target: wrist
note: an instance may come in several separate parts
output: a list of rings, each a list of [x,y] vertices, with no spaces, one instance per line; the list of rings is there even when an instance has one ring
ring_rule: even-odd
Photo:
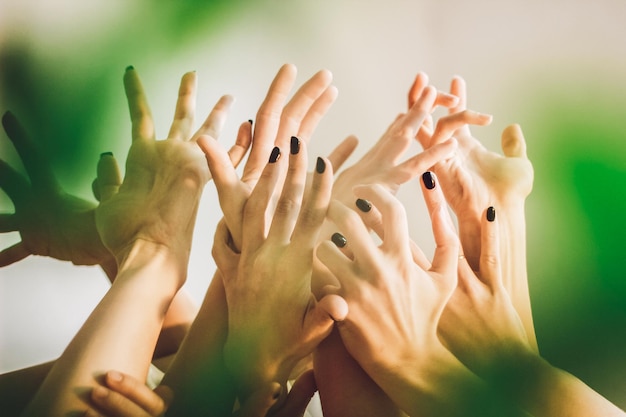
[[[172,250],[170,247],[157,243],[142,239],[136,239],[127,246],[118,252],[115,256],[118,274],[116,279],[129,276],[140,278],[144,276],[148,279],[159,283],[158,287],[165,289],[171,288],[177,292],[182,286],[186,278],[187,270],[187,265],[186,258],[182,259],[181,255]],[[167,287],[166,283],[172,284]]]

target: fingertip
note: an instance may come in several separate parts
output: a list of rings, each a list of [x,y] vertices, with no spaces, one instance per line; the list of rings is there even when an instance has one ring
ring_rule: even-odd
[[[519,124],[511,124],[503,130],[501,138],[501,144],[504,155],[510,157],[526,157],[526,142]]]
[[[124,376],[119,372],[111,370],[106,373],[106,379],[107,385],[112,386],[110,385],[117,386],[123,382],[124,378]]]

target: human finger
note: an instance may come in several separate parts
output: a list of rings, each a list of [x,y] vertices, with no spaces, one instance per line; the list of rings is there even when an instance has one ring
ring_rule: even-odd
[[[90,402],[98,409],[98,414],[92,410],[84,415],[89,417],[94,416],[119,417],[155,417],[159,414],[151,414],[136,404],[131,400],[123,395],[102,386],[97,386],[91,391],[90,398]]]
[[[370,260],[374,258],[377,249],[366,227],[358,214],[336,200],[332,200],[329,205],[327,216],[337,227],[341,233],[342,240],[333,238],[333,242],[338,246],[344,246],[349,245],[351,251],[354,255],[356,261],[361,264],[366,266],[370,264]]]
[[[383,221],[382,216],[380,212],[376,207],[371,204],[371,202],[364,198],[357,198],[355,201],[355,206],[353,206],[359,210],[356,211],[360,216],[365,225],[370,229],[382,240],[384,239],[384,232]]]
[[[304,248],[313,248],[318,239],[320,229],[325,219],[332,192],[333,176],[333,169],[328,160],[318,157],[316,163],[315,171],[312,183],[299,214],[296,226],[293,234],[292,243]]]
[[[481,280],[493,290],[502,283],[499,250],[499,239],[498,226],[496,216],[496,211],[494,207],[490,205],[483,213],[481,224],[481,243],[479,263],[479,276]]]
[[[254,127],[252,148],[242,176],[242,181],[247,183],[256,181],[263,170],[267,161],[267,156],[273,148],[283,107],[294,84],[297,71],[295,66],[291,64],[285,64],[279,70],[272,82],[265,98],[258,110]]]
[[[284,404],[273,415],[273,417],[299,417],[303,416],[306,409],[317,389],[314,372],[313,369],[305,372],[296,379],[290,391]]]
[[[181,79],[175,111],[174,118],[168,134],[168,139],[181,140],[187,140],[190,136],[195,114],[197,82],[197,75],[195,71],[184,73]]]
[[[225,123],[231,107],[234,101],[233,97],[229,95],[224,95],[217,102],[201,126],[191,139],[191,140],[195,140],[202,135],[207,135],[213,137],[214,139],[218,139]]]
[[[0,252],[0,267],[6,266],[22,260],[31,254],[30,252],[22,242],[19,242],[5,249]]]
[[[268,235],[268,238],[283,243],[289,242],[302,205],[302,200],[306,179],[307,157],[305,142],[301,142],[299,138],[292,136],[290,144],[289,165],[281,193],[275,208],[273,217]]]
[[[455,96],[459,98],[457,105],[449,109],[448,113],[451,114],[459,113],[465,111],[467,108],[467,98],[466,83],[464,79],[456,74],[451,81],[450,88],[450,93]],[[459,133],[460,133],[466,136],[470,136],[470,130],[468,125],[461,125]]]
[[[436,107],[440,106],[448,108],[452,108],[456,106],[459,102],[459,98],[449,93],[444,92],[440,91],[437,91],[437,95],[435,101],[431,110],[431,113],[435,111]]]
[[[21,205],[24,200],[25,200],[26,194],[30,189],[31,185],[29,181],[17,171],[4,161],[5,160],[0,159],[0,188],[4,190],[8,197],[13,201],[14,205]]]
[[[448,158],[454,154],[459,144],[453,137],[444,142],[431,147],[422,152],[415,155],[397,166],[387,174],[394,183],[399,184],[404,184],[442,160]]]
[[[385,153],[393,158],[397,155],[401,155],[408,147],[416,136],[422,124],[429,114],[434,104],[437,94],[436,90],[431,86],[425,86],[423,90],[413,106],[409,110],[404,117],[395,123],[394,130],[398,131],[400,135],[396,135],[393,141],[389,143],[389,150]]]
[[[330,272],[340,284],[343,287],[349,287],[352,274],[352,261],[342,253],[336,245],[330,241],[323,241],[316,247],[316,256],[319,260]]]
[[[335,101],[338,95],[338,91],[336,87],[331,85],[327,87],[325,91],[316,99],[310,107],[301,121],[298,131],[298,135],[300,138],[308,143],[319,123]]]
[[[456,275],[459,252],[459,245],[458,238],[455,231],[445,198],[441,190],[437,185],[437,181],[436,176],[433,172],[427,171],[422,176],[421,186],[425,201],[430,215],[436,248],[434,253],[431,270],[446,276]]]
[[[340,168],[345,162],[352,154],[356,148],[358,144],[358,140],[356,136],[350,135],[336,146],[333,150],[327,157],[328,160],[333,168],[333,172],[338,172]]]
[[[214,138],[207,136],[201,136],[197,139],[197,143],[205,155],[212,179],[216,187],[222,208],[225,209],[228,207],[229,199],[229,194],[233,189],[239,185],[239,178],[228,154]]]
[[[246,121],[241,124],[238,132],[235,144],[229,149],[228,154],[233,167],[238,167],[243,158],[250,147],[252,139],[252,121]]]
[[[309,111],[313,108],[318,98],[323,97],[323,94],[330,85],[332,81],[332,74],[327,70],[320,70],[315,74],[300,87],[285,106],[282,112],[276,138],[275,145],[283,148],[287,146],[290,137],[296,132],[300,133],[300,125]],[[311,114],[310,126],[307,128],[309,132],[302,131],[303,134],[310,134],[310,131],[317,123],[321,117],[319,113],[323,110],[323,114],[327,109],[321,107]],[[333,99],[328,106],[332,104]],[[308,140],[308,137],[302,140]]]
[[[140,79],[136,70],[130,65],[126,70],[124,76],[124,85],[131,119],[132,133],[132,140],[143,139],[155,139],[155,134],[154,125],[151,113],[145,93]]]
[[[354,192],[357,197],[368,200],[380,211],[382,218],[383,235],[381,249],[400,254],[408,253],[409,249],[408,223],[406,211],[400,201],[381,185],[377,184],[373,184],[354,187]]]
[[[412,108],[420,96],[425,86],[428,85],[428,78],[427,74],[423,72],[419,72],[416,76],[408,94],[408,109]]]
[[[244,238],[242,252],[248,247],[255,249],[265,240],[266,222],[265,216],[277,182],[280,175],[280,168],[277,162],[281,156],[280,148],[274,147],[270,155],[269,160],[256,185],[245,204],[243,218],[243,234]]]
[[[91,400],[101,412],[110,417],[160,416],[165,412],[172,395],[171,390],[163,389],[158,391],[170,396],[165,399],[156,392],[152,390],[142,382],[130,376],[114,371],[110,371],[106,373],[104,378],[106,386],[96,386],[92,391],[90,396]]]
[[[526,143],[521,128],[518,124],[513,124],[508,126],[503,130],[501,138],[501,144],[504,155],[508,157],[516,157],[527,158]]]
[[[36,144],[15,116],[8,111],[3,115],[2,122],[5,132],[13,144],[24,166],[34,188],[40,191],[47,191],[59,189],[58,183],[50,165],[49,161],[41,152]]]
[[[99,192],[99,201],[104,202],[108,200],[116,194],[122,182],[121,174],[116,160],[111,152],[106,152],[101,154],[97,168],[97,185]]]
[[[437,123],[437,125],[431,139],[429,146],[432,146],[446,140],[455,134],[454,133],[464,125],[468,125],[468,124],[485,126],[491,123],[492,119],[491,115],[479,113],[469,110],[464,110],[464,111],[440,118]]]

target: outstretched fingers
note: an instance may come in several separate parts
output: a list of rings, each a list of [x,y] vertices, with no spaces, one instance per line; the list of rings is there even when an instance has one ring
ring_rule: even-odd
[[[6,112],[2,118],[2,122],[4,129],[19,155],[29,177],[34,189],[40,192],[55,191],[59,188],[58,183],[47,158],[42,154],[37,145],[29,135],[26,130],[11,112]]]
[[[253,183],[256,181],[263,170],[267,161],[267,156],[273,148],[284,105],[295,81],[297,71],[295,66],[290,64],[285,64],[280,69],[270,85],[268,92],[256,115],[256,122],[254,126],[253,143],[251,151],[242,176],[242,181],[249,183]]]
[[[229,95],[224,95],[217,102],[201,126],[192,137],[191,140],[197,140],[198,136],[207,135],[215,139],[218,139],[225,123],[231,107],[234,101],[233,97]]]
[[[429,148],[422,152],[412,157],[395,167],[389,175],[393,175],[396,180],[399,184],[405,183],[427,170],[442,160],[449,158],[454,154],[458,146],[458,142],[453,138]]]
[[[499,251],[499,239],[498,226],[496,216],[496,211],[494,207],[490,205],[483,213],[481,224],[481,243],[479,263],[479,275],[481,280],[493,290],[502,285],[502,280]]]
[[[453,134],[467,124],[484,126],[490,124],[492,120],[492,116],[487,114],[478,113],[470,110],[464,110],[464,111],[440,118],[438,121],[429,143],[427,147],[433,146],[446,140],[453,136]]]
[[[197,78],[196,71],[183,74],[180,84],[174,117],[168,136],[169,139],[182,140],[187,140],[190,136],[195,114],[196,102]]]
[[[155,132],[153,120],[146,96],[140,79],[136,70],[132,67],[128,67],[124,75],[124,85],[131,119],[132,131],[132,140],[142,139],[145,140],[155,138]]]
[[[432,172],[428,171],[422,175],[421,185],[424,197],[431,219],[434,238],[436,246],[432,263],[431,271],[438,273],[446,277],[456,276],[457,269],[460,250],[460,243],[453,224],[444,195],[437,183],[436,175]]]
[[[358,144],[358,140],[355,136],[351,135],[346,138],[335,147],[327,157],[334,171],[337,172],[347,159],[352,155]]]

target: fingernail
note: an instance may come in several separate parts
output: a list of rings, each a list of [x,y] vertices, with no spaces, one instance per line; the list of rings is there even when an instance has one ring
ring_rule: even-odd
[[[134,66],[132,65],[130,65],[126,67],[126,71],[129,71],[134,69]]]
[[[496,214],[495,209],[493,206],[491,206],[487,209],[486,213],[486,217],[489,222],[493,222],[495,219]]]
[[[366,200],[360,198],[356,200],[356,206],[363,212],[368,212],[371,210],[372,206],[370,202]]]
[[[279,148],[278,147],[274,147],[272,151],[269,159],[269,163],[275,163],[280,157],[281,153]]]
[[[298,154],[300,149],[300,141],[296,136],[292,136],[291,138],[290,145],[290,153],[293,155]]]
[[[317,158],[316,167],[316,171],[321,174],[324,173],[326,166],[326,164],[323,158],[319,157]]]
[[[253,120],[252,119],[248,119],[249,124],[252,125],[253,124]]]
[[[334,244],[338,247],[341,248],[345,247],[347,243],[347,239],[341,234],[337,232],[332,235],[331,239]]]
[[[121,382],[123,377],[119,372],[115,371],[109,371],[107,374],[108,378],[113,381],[116,382]]]
[[[103,399],[107,397],[109,393],[109,391],[105,388],[101,386],[96,386],[93,390],[92,395],[97,398]]]
[[[109,152],[111,151],[107,152],[104,152],[100,154],[100,158],[104,157],[105,156],[113,156],[113,152]]]
[[[435,186],[435,181],[433,176],[431,172],[427,171],[428,172],[423,173],[422,177],[424,184],[427,189],[432,190]]]

